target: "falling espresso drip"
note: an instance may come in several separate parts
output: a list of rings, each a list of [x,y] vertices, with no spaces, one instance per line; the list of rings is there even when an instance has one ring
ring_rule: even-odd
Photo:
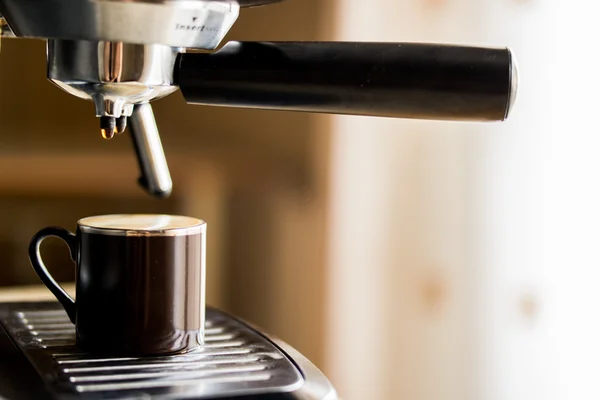
[[[112,117],[102,116],[100,118],[100,122],[101,134],[103,138],[107,140],[112,139],[117,131],[116,123],[116,119]]]
[[[101,129],[101,135],[104,139],[108,140],[113,138],[114,136],[115,131],[110,131],[106,129]]]

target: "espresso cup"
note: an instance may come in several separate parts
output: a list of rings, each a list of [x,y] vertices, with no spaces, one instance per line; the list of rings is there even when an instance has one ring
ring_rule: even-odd
[[[33,237],[29,249],[29,255],[32,266],[42,281],[57,298],[76,327],[77,344],[83,351],[133,355],[153,355],[177,353],[194,349],[202,344],[204,335],[205,307],[205,272],[206,224],[198,219],[182,216],[133,214],[86,217],[78,221],[76,235],[61,227],[48,227],[41,230]],[[75,300],[71,298],[49,273],[41,258],[40,247],[43,240],[51,236],[61,238],[68,244],[71,257],[76,264],[76,289]]]

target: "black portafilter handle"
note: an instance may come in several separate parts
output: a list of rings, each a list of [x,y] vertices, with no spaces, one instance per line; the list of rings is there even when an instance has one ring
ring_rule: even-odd
[[[446,120],[500,121],[506,118],[514,101],[517,87],[517,68],[509,49],[409,43],[313,42],[229,42],[220,50],[211,54],[185,53],[179,54],[175,69],[175,80],[187,102],[195,104],[310,112]]]

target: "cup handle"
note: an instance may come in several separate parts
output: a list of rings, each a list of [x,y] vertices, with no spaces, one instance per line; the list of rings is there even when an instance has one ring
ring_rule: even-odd
[[[47,269],[42,260],[40,252],[40,247],[43,240],[51,236],[57,237],[65,241],[69,247],[71,259],[76,262],[77,258],[77,245],[76,236],[72,233],[65,229],[60,227],[46,227],[35,234],[30,243],[29,250],[29,256],[31,264],[33,268],[41,280],[55,296],[64,308],[71,322],[75,324],[76,318],[76,311],[75,302],[63,288],[56,282]]]

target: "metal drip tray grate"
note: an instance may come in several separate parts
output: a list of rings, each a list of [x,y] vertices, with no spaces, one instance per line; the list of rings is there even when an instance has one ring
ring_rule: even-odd
[[[140,397],[155,396],[165,398],[206,398],[256,395],[291,392],[302,386],[304,380],[299,370],[276,345],[250,328],[225,314],[211,309],[207,310],[206,343],[200,350],[184,354],[152,357],[103,358],[80,352],[75,345],[75,328],[59,305],[47,303],[44,309],[15,309],[0,318],[8,333],[25,354],[51,390],[56,394],[80,395],[89,398]]]

